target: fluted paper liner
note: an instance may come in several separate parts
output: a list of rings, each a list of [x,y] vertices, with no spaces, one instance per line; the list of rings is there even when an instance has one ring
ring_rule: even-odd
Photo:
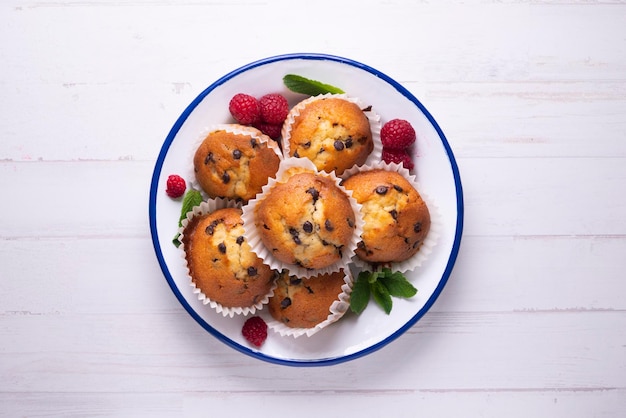
[[[273,269],[280,271],[286,269],[293,275],[304,278],[320,274],[337,272],[342,268],[347,268],[354,254],[361,235],[364,222],[361,213],[361,206],[352,196],[352,192],[345,189],[340,183],[341,179],[333,173],[327,173],[323,171],[318,171],[313,163],[309,159],[303,158],[290,157],[284,159],[280,164],[276,177],[271,179],[260,194],[243,206],[243,216],[245,235],[247,241],[257,256]],[[276,184],[285,182],[290,176],[300,172],[312,172],[332,179],[338,188],[347,196],[355,215],[355,228],[351,239],[342,252],[342,259],[332,265],[319,269],[309,269],[293,264],[286,263],[276,258],[273,254],[263,243],[255,222],[255,209],[257,204],[262,201]]]
[[[329,93],[310,97],[296,104],[290,111],[283,125],[281,132],[283,153],[285,158],[290,157],[290,145],[289,140],[291,136],[291,129],[296,117],[299,116],[301,111],[310,103],[317,100],[334,97],[346,100],[356,104],[362,109],[367,107],[360,99],[348,96],[345,94],[331,94]],[[379,115],[372,110],[364,111],[365,115],[369,121],[372,137],[374,147],[364,164],[367,164],[382,160],[382,143],[380,138],[381,124],[381,119]]]
[[[342,291],[338,295],[337,299],[330,305],[328,318],[311,328],[299,328],[289,327],[283,323],[274,319],[266,319],[268,327],[282,336],[290,336],[297,338],[303,335],[309,337],[313,335],[342,318],[349,308],[350,304],[350,297],[354,280],[349,268],[343,268],[344,275],[344,283],[341,288]]]
[[[389,267],[394,271],[398,271],[403,273],[417,269],[426,261],[436,245],[442,229],[442,222],[439,210],[435,202],[420,190],[420,186],[414,175],[401,165],[396,163],[388,163],[381,161],[376,163],[359,167],[354,167],[345,171],[341,178],[345,179],[357,173],[377,169],[399,172],[415,189],[418,192],[428,208],[431,220],[429,231],[416,254],[408,259],[401,262],[385,263],[385,266]],[[352,260],[354,266],[360,269],[371,271],[375,268],[367,261],[361,259],[355,255]]]
[[[257,140],[262,143],[267,143],[268,147],[272,149],[281,160],[283,159],[283,155],[277,142],[273,140],[268,136],[264,134],[259,130],[253,127],[234,123],[230,124],[216,124],[208,126],[202,129],[198,135],[191,149],[191,154],[189,158],[190,166],[190,170],[187,175],[189,182],[193,188],[199,190],[206,201],[212,198],[202,188],[197,181],[193,163],[195,154],[199,147],[211,132],[222,130],[234,134],[241,135],[245,135]]]
[[[275,284],[271,287],[269,292],[260,300],[255,305],[244,307],[227,307],[211,299],[198,288],[191,277],[187,262],[183,239],[184,234],[184,230],[190,221],[196,216],[202,216],[210,213],[218,209],[240,207],[238,203],[233,200],[218,198],[205,201],[195,207],[187,213],[185,219],[181,221],[182,226],[178,229],[180,234],[179,239],[181,243],[179,247],[189,278],[189,285],[193,288],[193,292],[204,305],[208,305],[218,313],[221,313],[224,317],[228,316],[232,318],[235,315],[244,315],[254,314],[257,310],[261,310],[265,304],[269,303],[269,298],[274,295]]]

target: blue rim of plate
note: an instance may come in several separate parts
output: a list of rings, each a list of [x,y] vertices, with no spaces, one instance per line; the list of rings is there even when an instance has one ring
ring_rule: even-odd
[[[396,339],[414,325],[433,305],[445,286],[454,266],[460,246],[463,227],[464,208],[462,187],[458,166],[448,142],[442,130],[427,109],[404,87],[383,73],[371,67],[351,59],[327,54],[313,53],[294,53],[274,56],[249,63],[221,77],[199,94],[183,112],[172,127],[159,153],[152,176],[149,199],[149,221],[152,240],[158,262],[169,285],[178,300],[185,309],[204,329],[226,345],[246,355],[271,363],[290,366],[329,366],[353,360],[375,352]],[[327,60],[349,65],[370,73],[388,83],[420,109],[435,129],[445,149],[450,162],[456,190],[457,220],[452,250],[439,283],[425,305],[405,324],[385,339],[360,351],[344,356],[311,360],[297,360],[272,357],[245,347],[227,337],[215,329],[197,314],[184,298],[174,281],[163,256],[156,226],[156,197],[163,163],[172,142],[185,121],[201,101],[214,89],[238,75],[251,69],[283,60]]]

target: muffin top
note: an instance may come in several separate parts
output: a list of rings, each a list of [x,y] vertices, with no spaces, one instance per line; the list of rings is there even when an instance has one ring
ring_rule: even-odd
[[[292,175],[283,182],[277,182],[257,204],[254,210],[254,222],[263,244],[276,258],[284,263],[311,269],[322,269],[342,260],[343,254],[352,241],[356,225],[355,214],[348,196],[332,179],[314,172],[302,171]]]
[[[209,197],[214,198],[218,197],[235,199],[245,202],[255,197],[267,183],[269,178],[275,175],[281,159],[276,142],[252,127],[239,127],[235,125],[230,125],[222,129],[214,130],[207,135],[195,152],[193,161],[195,174],[197,182]]]
[[[210,299],[226,307],[250,307],[260,302],[271,290],[276,274],[252,252],[244,236],[243,222],[241,218],[241,208],[223,208],[210,213],[192,218],[184,229],[182,241],[184,245],[185,256],[191,278],[196,287]]]
[[[295,116],[290,127],[288,142],[290,156],[309,158],[320,171],[333,172],[340,175],[347,169],[356,164],[362,165],[374,148],[370,123],[363,110],[356,104],[343,98],[335,97],[326,97],[313,100],[298,108],[299,114]]]
[[[342,287],[345,283],[343,270],[333,273],[323,274],[307,278],[301,278],[291,275],[284,271],[278,276],[276,289],[268,304],[269,312],[274,319],[292,328],[311,328],[328,319],[331,312],[330,308],[333,303],[339,300],[338,296],[343,291]]]
[[[430,214],[427,206],[418,192],[406,178],[398,172],[381,169],[373,169],[355,174],[342,182],[343,186],[348,190],[352,190],[352,195],[362,206],[362,212],[364,220],[362,239],[356,251],[357,256],[363,260],[375,263],[395,262],[404,261],[416,253],[427,235],[430,227]]]

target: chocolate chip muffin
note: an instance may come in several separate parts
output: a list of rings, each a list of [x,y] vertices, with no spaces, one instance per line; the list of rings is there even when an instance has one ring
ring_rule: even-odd
[[[284,263],[310,269],[319,269],[328,267],[342,260],[343,252],[348,250],[353,241],[356,225],[355,214],[350,200],[346,193],[329,177],[315,172],[304,171],[292,175],[283,182],[278,182],[263,196],[254,209],[254,223],[263,244],[272,254],[277,259]]]
[[[301,278],[291,275],[284,271],[279,275],[274,293],[270,299],[268,305],[269,312],[273,318],[291,328],[312,328],[329,318],[331,312],[330,307],[334,302],[339,300],[339,296],[343,291],[342,287],[345,283],[343,269],[341,271],[329,274],[323,274],[307,278]]]
[[[246,202],[258,194],[271,176],[275,175],[281,159],[281,155],[276,142],[252,127],[245,127],[234,124],[223,126],[210,132],[205,138],[195,152],[193,160],[195,177],[199,185],[208,196],[212,198],[222,197]]]
[[[352,196],[361,204],[364,221],[362,240],[357,246],[356,255],[363,260],[373,263],[379,263],[398,262],[406,260],[417,253],[430,228],[430,215],[427,205],[412,184],[398,172],[381,169],[373,169],[355,174],[343,181],[343,187],[353,192]]]
[[[243,222],[241,218],[241,208],[223,208],[210,213],[192,218],[183,231],[183,242],[189,273],[195,286],[210,299],[226,307],[250,307],[262,301],[271,291],[276,274],[253,253],[244,237]]]
[[[338,175],[354,165],[362,165],[372,151],[374,147],[370,123],[364,112],[357,104],[342,97],[328,96],[329,97],[314,98],[292,109],[292,118],[288,116],[283,136],[288,144],[289,156],[309,158],[320,171],[325,171],[329,173],[333,171]]]

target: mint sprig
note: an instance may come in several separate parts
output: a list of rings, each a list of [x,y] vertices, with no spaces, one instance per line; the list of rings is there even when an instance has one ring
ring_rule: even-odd
[[[417,293],[417,289],[411,284],[401,272],[393,272],[388,268],[383,268],[379,271],[374,272],[364,271],[360,272],[353,286],[350,303],[350,308],[354,313],[359,314],[368,306],[371,297],[388,315],[391,312],[393,304],[392,297],[411,298]]]
[[[201,193],[197,190],[193,189],[189,189],[183,198],[180,217],[178,223],[179,229],[182,225],[182,221],[186,218],[186,214],[193,209],[193,207],[198,205],[203,201]],[[179,247],[181,243],[179,239],[180,233],[178,232],[172,241],[175,246]]]
[[[330,93],[333,94],[343,94],[345,92],[339,88],[316,80],[312,80],[295,74],[288,74],[283,77],[283,82],[288,89],[294,92],[314,96]]]

